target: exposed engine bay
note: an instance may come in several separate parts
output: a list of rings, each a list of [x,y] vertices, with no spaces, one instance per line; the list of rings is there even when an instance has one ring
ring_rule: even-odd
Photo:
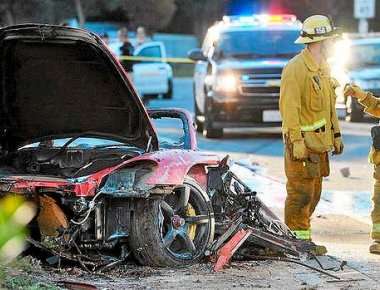
[[[89,148],[85,149],[75,148],[50,148],[42,146],[32,147],[23,148],[7,156],[3,162],[7,165],[1,169],[3,173],[32,174],[37,174],[70,178],[75,178],[88,175],[108,167],[114,166],[122,161],[138,156],[143,152],[137,148],[133,148],[124,146],[106,146],[102,148]]]

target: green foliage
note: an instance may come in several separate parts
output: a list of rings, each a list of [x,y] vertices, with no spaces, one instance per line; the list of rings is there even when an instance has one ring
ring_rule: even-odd
[[[25,225],[27,225],[34,216],[34,207],[29,203],[25,203],[21,197],[16,196],[12,197],[7,197],[0,200],[0,262],[6,263],[10,261],[18,255],[22,251],[26,234]]]
[[[7,275],[5,268],[5,267],[0,264],[0,289],[4,286],[3,283],[6,279]]]

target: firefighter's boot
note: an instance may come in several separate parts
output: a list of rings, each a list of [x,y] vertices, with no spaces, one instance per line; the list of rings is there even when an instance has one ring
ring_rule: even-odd
[[[307,231],[292,231],[298,239],[306,241],[312,241],[311,236],[311,231],[309,230],[305,230]],[[321,245],[315,245],[315,248],[310,252],[316,256],[321,256],[327,254],[327,249],[325,246]]]
[[[326,255],[328,251],[327,252],[327,248],[323,245],[316,245],[315,249],[311,252],[316,256],[321,256]]]
[[[370,245],[369,250],[369,252],[373,254],[377,254],[380,255],[380,241],[375,241],[371,244],[373,245]]]

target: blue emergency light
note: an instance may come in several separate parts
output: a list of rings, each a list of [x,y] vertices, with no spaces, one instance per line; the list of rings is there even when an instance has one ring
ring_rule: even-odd
[[[222,20],[226,23],[293,23],[297,21],[297,17],[295,15],[291,14],[254,14],[249,16],[243,15],[234,15],[224,16]]]

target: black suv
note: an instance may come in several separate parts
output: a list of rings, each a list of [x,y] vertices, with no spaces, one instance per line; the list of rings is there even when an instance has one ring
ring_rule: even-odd
[[[302,49],[301,45],[293,44],[300,32],[300,22],[292,15],[257,15],[249,17],[224,17],[222,21],[209,28],[201,50],[196,49],[189,52],[189,57],[196,62],[194,77],[194,93],[195,115],[198,131],[203,133],[207,138],[220,138],[223,134],[223,128],[248,127],[279,126],[281,121],[278,103],[279,99],[280,83],[282,70],[286,63]]]

